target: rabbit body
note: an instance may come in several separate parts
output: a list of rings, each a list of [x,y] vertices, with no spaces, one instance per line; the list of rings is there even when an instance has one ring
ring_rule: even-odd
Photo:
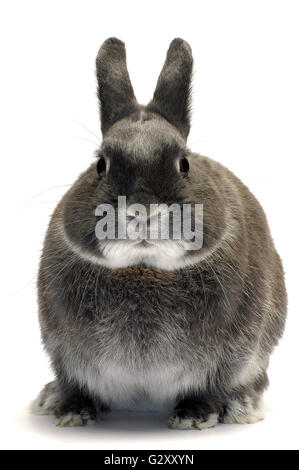
[[[187,103],[192,60],[189,46],[182,40],[173,41],[152,102],[146,108],[137,105],[132,94],[123,58],[123,43],[111,38],[102,46],[97,61],[103,137],[101,152],[118,154],[111,161],[110,173],[99,179],[96,162],[82,174],[57,207],[50,223],[41,260],[38,285],[42,337],[56,376],[56,381],[45,388],[36,405],[40,412],[55,413],[59,425],[89,424],[104,407],[135,408],[140,400],[147,399],[158,407],[175,407],[168,423],[170,427],[182,429],[211,427],[218,422],[253,422],[263,417],[261,398],[268,381],[266,373],[270,355],[282,334],[286,315],[286,296],[281,262],[276,252],[262,208],[248,189],[229,171],[220,164],[186,149],[185,143],[188,127]],[[97,203],[114,201],[118,194],[126,194],[131,202],[198,201],[203,204],[204,216],[203,246],[201,250],[181,252],[181,247],[172,242],[142,248],[115,241],[109,245],[99,245],[94,234],[96,219],[94,212]],[[182,86],[177,92],[184,105],[180,110],[163,100],[170,71],[174,69],[173,60],[186,88],[182,96]],[[114,83],[109,63],[113,64],[126,87],[127,104],[108,96],[106,82]],[[189,158],[190,172],[183,178],[172,169],[171,154],[182,151]],[[158,165],[159,156],[164,152],[165,169]],[[161,113],[161,102],[167,108]],[[118,101],[117,110],[110,109]],[[154,164],[150,154],[156,154]]]

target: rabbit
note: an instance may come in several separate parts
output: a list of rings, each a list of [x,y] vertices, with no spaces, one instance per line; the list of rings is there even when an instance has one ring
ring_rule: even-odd
[[[135,410],[145,400],[158,409],[167,409],[168,427],[175,429],[207,429],[219,423],[252,423],[264,418],[263,392],[268,386],[267,371],[270,355],[284,332],[287,301],[282,264],[274,246],[263,209],[247,187],[224,166],[187,148],[187,139],[190,128],[190,109],[193,60],[190,45],[178,37],[171,42],[152,100],[146,107],[137,103],[128,73],[124,42],[110,37],[101,46],[96,59],[96,71],[100,109],[102,141],[95,160],[66,193],[55,210],[49,225],[41,258],[38,280],[39,319],[43,344],[51,362],[56,379],[43,389],[33,405],[34,413],[53,415],[57,426],[81,426],[97,423],[108,409]],[[125,209],[140,203],[147,209],[153,204],[197,204],[203,207],[202,240],[195,249],[191,239],[120,239],[98,239],[95,228],[102,218],[95,211],[100,204],[108,205],[118,211],[119,196],[126,197]],[[134,211],[125,217],[125,225],[138,217]],[[146,227],[152,216],[146,212]],[[192,227],[197,221],[193,209]]]

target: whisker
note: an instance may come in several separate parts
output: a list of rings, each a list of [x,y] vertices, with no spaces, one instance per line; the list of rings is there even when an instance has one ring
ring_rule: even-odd
[[[232,314],[233,312],[233,310],[226,293],[224,288],[217,274],[210,263],[206,260],[207,263],[214,274],[215,275],[218,282],[221,288],[226,300],[229,307],[231,311]]]
[[[20,208],[17,210],[18,212],[25,209],[26,210],[31,208],[34,207],[41,205],[48,204],[58,204],[59,200],[53,200],[49,201],[42,201],[32,204],[24,206],[21,208]]]
[[[83,292],[81,300],[79,306],[77,316],[81,315],[80,314],[81,309],[85,295],[90,279],[94,271],[95,270],[91,269]]]
[[[23,205],[18,208],[17,211],[17,212],[24,207],[24,206],[37,197],[38,197],[43,194],[50,191],[64,187],[68,187],[73,186],[70,184],[66,184],[64,185],[60,185],[49,188],[41,192],[40,192],[33,196],[29,199],[23,203]]]
[[[89,139],[82,137],[76,137],[76,139],[89,142],[90,143],[91,143],[97,147],[99,146],[99,143],[97,142],[95,142]]]
[[[37,276],[37,274],[35,274],[24,286],[19,289],[15,291],[10,293],[10,295],[17,295],[24,290],[29,286],[31,285],[34,280],[36,280]]]
[[[79,121],[75,119],[73,119],[74,122],[79,125],[85,129],[91,134],[98,140],[99,144],[101,144],[101,142],[98,136],[86,126],[82,123]]]

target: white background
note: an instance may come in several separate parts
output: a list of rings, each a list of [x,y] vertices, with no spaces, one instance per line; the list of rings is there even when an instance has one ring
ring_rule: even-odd
[[[299,74],[298,56],[299,36],[299,4],[295,1],[212,1],[129,1],[96,1],[82,0],[20,1],[0,1],[0,37],[1,201],[1,281],[2,293],[1,326],[1,447],[17,449],[137,449],[215,449],[298,448],[298,242]],[[193,126],[188,143],[192,149],[216,159],[234,171],[260,200],[266,212],[277,248],[284,262],[289,298],[289,315],[285,336],[271,361],[268,400],[272,410],[264,422],[253,425],[221,425],[205,432],[167,430],[164,420],[153,416],[112,416],[95,428],[56,428],[48,417],[31,416],[26,409],[28,403],[51,377],[47,359],[41,347],[37,320],[36,275],[43,238],[53,208],[69,185],[91,162],[100,138],[94,60],[101,43],[112,35],[126,41],[129,70],[137,97],[142,104],[150,100],[170,41],[179,35],[192,45],[195,63],[193,102]]]

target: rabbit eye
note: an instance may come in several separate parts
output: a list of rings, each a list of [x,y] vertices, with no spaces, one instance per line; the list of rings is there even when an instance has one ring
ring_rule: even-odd
[[[100,177],[101,176],[106,176],[107,172],[107,165],[106,161],[104,157],[100,157],[97,163],[97,171]]]
[[[179,169],[182,174],[188,174],[190,170],[190,165],[189,160],[185,157],[184,157],[179,160]]]

